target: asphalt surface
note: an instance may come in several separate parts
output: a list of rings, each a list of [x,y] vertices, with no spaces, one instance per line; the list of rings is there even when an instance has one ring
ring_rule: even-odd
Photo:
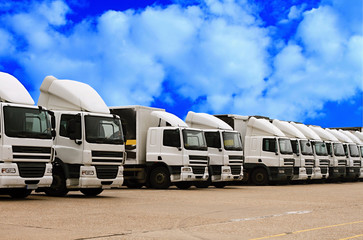
[[[320,239],[363,239],[363,181],[352,183],[322,184],[287,185],[281,186],[230,186],[220,190],[215,188],[180,190],[173,187],[167,190],[138,189],[140,190],[120,189],[106,190],[97,197],[85,197],[79,192],[70,192],[65,198],[49,197],[41,193],[36,193],[23,200],[15,200],[5,196],[0,196],[0,239],[137,239]]]

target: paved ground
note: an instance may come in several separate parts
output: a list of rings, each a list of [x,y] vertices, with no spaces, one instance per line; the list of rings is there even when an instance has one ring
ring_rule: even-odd
[[[157,190],[143,189],[137,190],[121,189],[104,191],[99,197],[91,198],[84,197],[80,192],[72,192],[65,198],[48,197],[40,193],[33,194],[24,200],[15,200],[0,195],[0,239],[137,239],[296,239],[363,239],[363,182],[356,183],[324,184],[274,186],[257,187],[253,186],[231,186],[224,189],[217,189],[213,188],[181,190],[174,188],[166,190]]]

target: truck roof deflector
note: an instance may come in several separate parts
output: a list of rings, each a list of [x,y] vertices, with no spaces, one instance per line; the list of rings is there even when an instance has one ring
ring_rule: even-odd
[[[182,120],[176,116],[170,113],[161,111],[154,111],[150,114],[161,119],[167,122],[172,126],[177,127],[188,127],[188,125]]]

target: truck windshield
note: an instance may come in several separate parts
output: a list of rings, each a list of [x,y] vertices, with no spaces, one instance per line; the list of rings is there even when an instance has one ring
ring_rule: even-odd
[[[228,150],[242,151],[242,143],[240,135],[238,132],[223,132],[223,137],[224,147],[227,151]]]
[[[47,111],[41,109],[35,108],[18,107],[10,106],[5,106],[4,109],[5,129],[5,133],[8,137],[25,138],[48,139],[52,139],[51,132],[50,118]]]
[[[334,155],[337,156],[345,156],[345,153],[344,148],[342,143],[334,143]]]
[[[351,158],[352,157],[359,157],[359,153],[357,145],[353,144],[349,144],[349,149]]]
[[[291,143],[292,142],[288,139],[281,139],[280,137],[279,142],[279,146],[281,155],[282,154],[291,154],[293,153]]]
[[[300,140],[301,152],[304,155],[313,155],[313,152],[312,147],[309,141],[307,140]]]
[[[199,130],[193,130],[183,129],[183,137],[184,145],[185,149],[196,150],[202,150],[206,151],[207,150],[207,146],[205,140],[203,132]]]
[[[324,142],[314,142],[314,149],[317,155],[320,156],[328,156],[328,154],[326,146]]]
[[[123,135],[122,130],[121,123],[120,119],[116,118],[109,117],[91,116],[86,116],[85,119],[86,137],[86,141],[90,143],[109,144],[123,144]]]

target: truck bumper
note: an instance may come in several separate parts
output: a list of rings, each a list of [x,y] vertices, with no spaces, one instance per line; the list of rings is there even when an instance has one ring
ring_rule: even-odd
[[[273,181],[285,181],[291,179],[293,175],[293,168],[291,167],[271,167],[270,170],[270,180]]]
[[[363,178],[363,168],[360,168],[360,174],[359,178]]]
[[[347,167],[346,170],[346,178],[351,179],[356,179],[360,177],[360,171],[361,173],[360,167]]]
[[[237,181],[241,181],[243,178],[243,167],[241,166],[220,166],[221,172],[221,174],[213,174],[211,179],[213,183],[214,182],[220,182]]]
[[[304,180],[308,179],[308,175],[307,175],[305,167],[294,167],[294,173],[291,179],[292,180]]]
[[[23,177],[19,176],[19,171],[16,163],[0,163],[0,188],[19,188],[36,189],[42,187],[49,187],[52,183],[53,178],[52,177],[52,164],[46,164],[44,175],[41,177]]]
[[[344,178],[346,175],[346,167],[341,167],[343,166],[338,167],[334,166],[335,167],[329,167],[329,178],[331,179],[335,179]]]
[[[96,170],[94,166],[81,166],[80,170],[81,174],[79,180],[79,185],[76,187],[83,188],[101,188],[105,189],[112,188],[120,188],[122,185],[124,181],[123,172],[123,167],[121,166],[118,167],[118,172],[116,178],[106,179],[102,179],[98,178],[96,174]],[[68,184],[67,182],[67,186],[71,184]],[[74,188],[74,186],[71,187]]]
[[[315,167],[313,168],[313,172],[311,178],[312,179],[322,179],[323,177],[323,175],[322,175],[320,167]]]
[[[208,171],[208,167],[204,167],[204,171],[205,172],[201,171],[201,167],[197,166],[199,167],[193,169],[193,167],[181,167],[181,171],[179,176],[179,174],[175,174],[171,175],[171,182],[194,181],[205,181],[208,179],[209,175]]]

